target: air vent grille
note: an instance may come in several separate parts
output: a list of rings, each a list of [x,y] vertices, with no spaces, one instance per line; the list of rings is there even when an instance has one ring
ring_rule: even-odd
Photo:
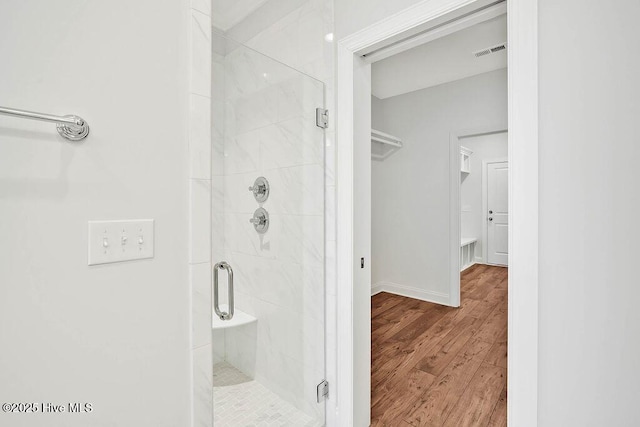
[[[506,42],[494,46],[488,47],[474,52],[472,53],[476,56],[474,57],[480,57],[506,50],[507,44]]]

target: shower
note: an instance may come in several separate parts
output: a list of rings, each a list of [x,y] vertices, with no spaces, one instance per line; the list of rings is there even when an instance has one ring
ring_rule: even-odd
[[[212,284],[213,409],[215,425],[246,425],[269,419],[277,419],[286,425],[319,426],[324,424],[324,398],[318,396],[318,384],[325,384],[324,331],[324,127],[317,120],[316,110],[324,108],[324,83],[214,32],[212,63],[211,222]]]

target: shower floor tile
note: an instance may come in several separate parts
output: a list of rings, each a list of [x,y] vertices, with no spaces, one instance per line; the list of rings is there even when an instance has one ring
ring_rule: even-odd
[[[247,376],[226,362],[213,365],[214,427],[269,427],[273,426],[284,427],[320,427],[320,423],[281,398],[261,384]]]

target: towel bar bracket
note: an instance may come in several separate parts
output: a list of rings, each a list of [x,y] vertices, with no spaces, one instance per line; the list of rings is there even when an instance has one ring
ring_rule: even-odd
[[[9,108],[4,107],[0,107],[0,114],[16,117],[42,121],[52,122],[56,124],[56,129],[61,136],[71,141],[82,141],[89,133],[89,127],[85,120],[78,116],[72,115],[58,116],[47,114]]]
[[[83,119],[77,116],[73,115],[68,115],[63,117],[74,120],[76,124],[71,124],[58,122],[56,125],[56,129],[61,136],[71,141],[79,141],[84,139],[89,133],[89,127]]]

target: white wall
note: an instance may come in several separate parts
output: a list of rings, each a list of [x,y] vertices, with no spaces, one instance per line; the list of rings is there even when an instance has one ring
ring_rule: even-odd
[[[383,101],[372,94],[371,99],[371,116],[372,126],[374,129],[376,124],[383,125],[384,115],[384,108]]]
[[[449,285],[449,146],[450,133],[460,133],[466,130],[493,128],[505,129],[507,120],[507,70],[498,70],[458,81],[382,100],[384,118],[381,123],[373,123],[373,127],[403,139],[404,147],[382,162],[374,161],[372,167],[372,283],[374,287],[382,283],[397,285],[412,296],[439,302],[448,301]]]
[[[0,55],[3,59],[0,84],[3,105],[59,114],[74,113],[83,116],[91,126],[91,134],[82,144],[71,144],[60,138],[52,124],[0,117],[0,317],[0,402],[92,402],[93,414],[0,414],[0,424],[15,426],[100,426],[123,425],[186,426],[189,422],[189,293],[187,271],[187,146],[188,76],[187,55],[188,9],[186,2],[125,1],[103,2],[30,0],[3,2],[0,8]],[[93,267],[87,267],[87,220],[129,218],[156,218],[155,259]]]
[[[613,4],[599,2],[539,0],[540,144],[540,208],[539,367],[539,426],[634,426],[640,424],[640,371],[637,363],[640,358],[640,311],[638,307],[640,292],[637,268],[637,244],[640,234],[636,225],[640,200],[637,167],[640,150],[638,138],[640,54],[637,47],[640,42],[637,19],[640,14],[640,3],[636,0],[619,0]]]
[[[378,0],[337,0],[335,3],[335,17],[336,33],[338,41],[342,37],[351,34],[385,18],[393,14],[401,11],[421,1],[422,0],[396,0],[392,1]]]
[[[279,25],[282,18],[304,7],[305,4],[309,4],[309,0],[273,0],[259,1],[251,0],[255,4],[259,4],[258,7],[252,10],[245,8],[243,11],[244,18],[236,23],[224,21],[224,8],[229,8],[229,3],[236,3],[235,0],[213,0],[213,13],[214,17],[213,24],[215,27],[222,28],[229,27],[225,32],[228,37],[236,41],[243,43],[253,38],[261,33]]]
[[[461,145],[473,151],[470,160],[470,167],[471,173],[461,175],[460,199],[461,213],[461,238],[469,237],[478,239],[475,245],[475,262],[486,262],[483,251],[483,233],[486,229],[487,223],[483,205],[483,184],[486,179],[486,173],[483,169],[483,162],[507,159],[508,152],[507,147],[507,132],[490,134],[467,137],[459,139]]]

